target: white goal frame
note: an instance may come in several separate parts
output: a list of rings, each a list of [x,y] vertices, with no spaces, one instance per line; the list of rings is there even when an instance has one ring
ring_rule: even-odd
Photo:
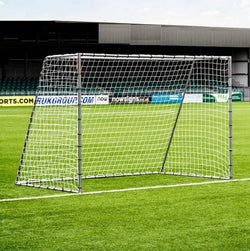
[[[224,179],[232,179],[232,65],[230,56],[178,56],[156,55],[123,55],[78,53],[71,54],[47,56],[44,60],[35,101],[32,111],[23,149],[15,185],[20,185],[82,193],[82,179],[149,174],[167,174]],[[141,114],[143,120],[134,122],[137,135],[140,129],[150,135],[131,136],[140,138],[135,144],[147,148],[144,153],[142,148],[134,171],[130,158],[135,162],[137,157],[135,148],[126,152],[129,130],[117,140],[124,139],[124,145],[118,145],[119,150],[114,150],[117,143],[113,142],[106,146],[112,150],[105,149],[105,138],[114,127],[112,119],[115,110],[117,117],[120,113],[125,117],[133,118]],[[107,99],[89,107],[89,120],[93,128],[97,128],[99,137],[103,137],[100,144],[95,143],[94,132],[89,128],[85,129],[86,112],[83,103],[85,99],[92,101],[96,99]],[[156,143],[152,151],[146,141],[147,137],[151,140],[154,135],[149,130],[155,130]],[[154,151],[156,157],[161,156],[161,165],[153,166]],[[164,131],[165,121],[167,134],[158,135],[156,128],[158,123],[162,125],[158,129]],[[165,136],[165,145],[159,154],[156,149],[163,146],[158,142]],[[187,167],[181,168],[186,158],[197,159],[197,167],[195,160],[189,161]],[[114,160],[123,146],[123,159]],[[105,113],[99,116],[103,119],[98,121],[98,117],[91,117],[93,110],[96,114]],[[85,173],[84,164],[96,169]],[[106,154],[111,158],[113,166],[109,169]],[[208,155],[196,157],[199,147],[203,147],[201,155]],[[92,155],[103,155],[102,159],[84,153],[89,150]],[[75,101],[66,107],[63,102],[67,103],[69,99]],[[60,154],[64,155],[64,147],[68,152],[63,157],[60,161]],[[150,119],[146,116],[160,121],[149,123]],[[119,166],[119,171],[115,170],[115,160]],[[165,107],[175,107],[170,109],[166,115]],[[166,166],[168,159],[174,167]],[[105,120],[107,125],[106,131],[99,124],[105,125]],[[105,165],[105,171],[101,170],[102,166],[101,159]],[[48,100],[44,107],[41,100]],[[203,145],[199,143],[204,137],[205,141]],[[223,96],[226,100],[220,100],[218,96]],[[161,124],[161,118],[168,118]],[[87,142],[85,138],[92,140],[91,144]],[[143,169],[143,165],[148,165],[148,169]],[[144,109],[151,106],[154,110]],[[57,126],[53,125],[57,117]],[[68,131],[68,134],[64,141],[64,135]],[[124,122],[119,122],[124,124],[124,128],[128,125]],[[214,99],[212,104],[207,100]],[[51,157],[46,160],[45,154]],[[174,113],[170,121],[170,113]],[[101,106],[103,101],[107,106]],[[181,157],[182,152],[187,157]],[[124,109],[130,105],[131,109]],[[161,107],[159,111],[154,107]],[[132,86],[133,80],[137,83]],[[57,136],[53,137],[54,130]],[[217,137],[219,143],[216,147]],[[92,107],[98,107],[94,111]],[[131,130],[134,126],[130,124]],[[49,99],[53,96],[54,100]]]

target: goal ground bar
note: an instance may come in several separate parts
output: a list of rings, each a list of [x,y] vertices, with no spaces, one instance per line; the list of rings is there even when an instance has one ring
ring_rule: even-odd
[[[0,202],[6,202],[19,201],[28,200],[43,199],[54,198],[71,196],[86,195],[100,194],[107,193],[114,193],[131,191],[146,190],[154,189],[167,188],[182,187],[191,186],[208,185],[213,184],[224,183],[239,182],[250,181],[250,178],[243,178],[241,179],[221,180],[203,182],[189,183],[178,184],[166,185],[151,186],[143,187],[130,188],[120,189],[108,190],[94,191],[78,193],[70,193],[51,195],[39,196],[29,197],[13,198],[5,199],[1,199]]]

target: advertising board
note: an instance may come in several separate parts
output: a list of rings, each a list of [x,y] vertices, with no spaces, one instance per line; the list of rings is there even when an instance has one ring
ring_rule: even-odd
[[[35,101],[35,97],[33,96],[0,96],[0,106],[33,106],[33,105]]]
[[[50,106],[57,105],[63,105],[61,106],[68,105],[77,105],[78,103],[78,97],[76,96],[70,95],[72,96],[66,96],[60,95],[58,96],[38,96],[36,100],[36,105],[39,106],[45,106],[52,105]],[[83,95],[81,98],[81,104],[84,105],[109,104],[109,96],[107,95]]]

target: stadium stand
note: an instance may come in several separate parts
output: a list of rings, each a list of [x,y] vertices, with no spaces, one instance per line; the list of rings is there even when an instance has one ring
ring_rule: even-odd
[[[38,84],[38,78],[7,78],[3,79],[0,79],[0,96],[4,96],[23,95],[35,95]]]
[[[171,93],[172,88],[172,84],[170,83],[166,86],[161,86],[155,87],[155,83],[149,83],[148,88],[142,90],[140,84],[136,82],[131,86],[126,83],[118,82],[116,84],[112,83],[107,83],[103,86],[97,85],[99,84],[88,83],[85,85],[83,85],[82,94],[88,95],[89,94],[107,94],[111,95],[121,93],[121,88],[123,93],[128,95],[131,93],[137,93],[142,95],[145,94],[150,94],[164,92]],[[39,83],[39,79],[33,77],[31,78],[12,78],[0,79],[0,96],[10,96],[31,95],[35,95]],[[203,88],[203,90],[196,89],[192,88],[193,84],[191,82],[190,88],[188,88],[187,93],[201,93],[205,92],[214,93],[224,93],[225,91],[223,87],[218,84],[215,89],[210,89],[208,82]],[[64,92],[57,94],[63,95]],[[185,82],[179,84],[185,85]],[[124,86],[128,86],[125,89]]]
[[[233,91],[242,93],[242,99],[246,101],[250,101],[250,55],[249,51],[250,37],[250,29],[242,29],[184,26],[133,24],[78,22],[62,21],[1,21],[0,30],[0,96],[25,95],[35,95],[43,60],[46,56],[51,55],[63,54],[80,52],[89,53],[124,54],[183,55],[197,55],[232,56],[233,80],[232,78]],[[88,83],[86,87],[82,91],[83,94],[105,94],[114,95],[120,92],[122,81],[117,78],[117,84],[107,85],[100,85],[96,79],[93,79],[94,83]],[[128,94],[135,92],[139,94],[143,91],[136,82],[133,86],[128,86],[123,91]],[[143,93],[148,94],[156,92],[162,92],[161,87],[155,88],[152,83]],[[223,89],[210,90],[208,83],[204,87],[208,92],[215,93],[224,93]],[[197,93],[200,91],[189,88],[186,93]]]

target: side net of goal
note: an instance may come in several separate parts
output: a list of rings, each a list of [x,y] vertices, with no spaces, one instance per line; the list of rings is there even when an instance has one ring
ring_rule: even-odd
[[[82,179],[93,178],[148,174],[169,174],[228,179],[232,177],[231,107],[231,57],[198,56],[124,55],[85,54],[51,55],[44,60],[36,97],[25,141],[17,177],[15,184],[76,192],[80,192],[82,188]]]

